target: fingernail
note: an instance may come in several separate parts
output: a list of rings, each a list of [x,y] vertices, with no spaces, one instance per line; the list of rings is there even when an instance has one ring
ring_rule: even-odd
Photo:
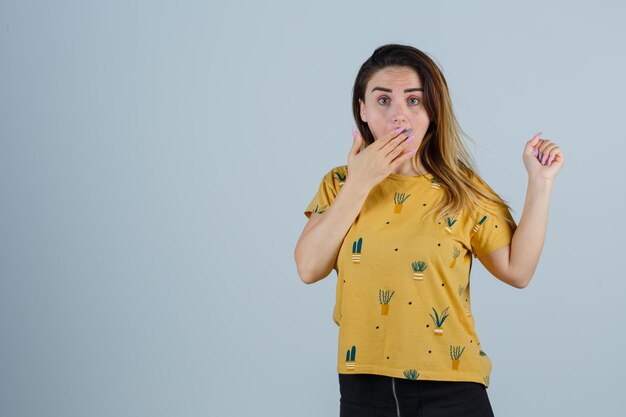
[[[416,153],[417,151],[417,149],[414,150],[407,153],[410,155],[412,155]]]
[[[543,132],[539,132],[534,136],[540,136],[542,133]]]
[[[405,143],[408,143],[413,139],[414,135],[412,135],[408,137],[405,141]]]
[[[550,156],[550,157],[548,161],[548,165],[550,165],[551,164],[555,157],[555,155],[554,155]]]
[[[542,158],[542,164],[546,164],[545,163],[548,157],[548,154],[544,154]]]
[[[409,136],[408,135],[413,131],[413,128],[408,129],[405,133],[405,135]]]
[[[533,156],[537,157],[538,153],[538,149],[537,148],[533,148]]]
[[[404,127],[398,127],[395,131],[395,133],[399,133],[403,131],[404,129]]]

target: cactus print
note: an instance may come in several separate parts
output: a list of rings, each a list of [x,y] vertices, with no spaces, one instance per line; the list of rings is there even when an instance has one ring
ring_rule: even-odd
[[[477,382],[488,386],[492,363],[483,350],[471,314],[469,276],[473,257],[480,257],[510,243],[515,229],[504,220],[512,215],[506,210],[462,212],[454,216],[426,217],[427,211],[443,198],[445,185],[431,174],[413,177],[393,173],[372,188],[341,243],[336,260],[336,297],[332,318],[338,327],[337,371],[341,373],[371,373],[409,379],[465,381]],[[305,210],[305,215],[328,212],[349,175],[346,164],[329,170],[322,179],[317,192]]]

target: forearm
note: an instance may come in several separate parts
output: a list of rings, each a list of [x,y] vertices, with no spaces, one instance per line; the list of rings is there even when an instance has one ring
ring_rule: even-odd
[[[509,265],[509,272],[525,286],[529,283],[537,267],[545,239],[550,199],[553,182],[549,180],[532,178],[529,177],[524,209],[516,230],[512,238]]]
[[[319,220],[300,238],[295,250],[295,257],[299,274],[304,282],[313,283],[325,277],[331,272],[346,234],[360,211],[368,195],[370,190],[358,184],[348,181],[342,187],[330,206],[321,216]]]

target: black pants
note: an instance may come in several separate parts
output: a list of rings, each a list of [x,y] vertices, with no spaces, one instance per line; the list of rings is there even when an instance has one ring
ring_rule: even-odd
[[[386,376],[369,374],[338,374],[341,395],[340,404],[340,417],[453,417],[457,416],[470,417],[495,417],[484,385],[476,382],[414,380],[403,378],[394,378]]]

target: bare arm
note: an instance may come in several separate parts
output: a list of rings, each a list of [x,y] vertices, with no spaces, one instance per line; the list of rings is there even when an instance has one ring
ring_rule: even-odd
[[[303,282],[310,284],[318,281],[328,276],[332,270],[343,240],[347,232],[359,213],[369,193],[367,187],[359,186],[347,180],[340,190],[333,202],[323,214],[312,213],[297,243],[294,255],[300,277]]]
[[[537,180],[529,180],[524,209],[519,224],[512,238],[511,244],[480,258],[481,263],[496,277],[504,282],[517,288],[523,288],[528,285],[537,267],[544,243],[547,226],[549,203],[552,186],[551,181]]]
[[[348,175],[346,181],[337,194],[333,202],[323,214],[312,213],[297,243],[294,254],[299,276],[304,283],[314,283],[328,276],[333,267],[346,234],[359,213],[371,189],[386,177],[399,165],[413,155],[415,151],[405,152],[408,142],[407,137],[413,129],[406,130],[402,128],[390,132],[360,152],[363,139],[359,132],[353,130],[354,141],[348,156]]]
[[[499,279],[517,288],[523,288],[527,286],[534,275],[543,247],[546,234],[550,197],[554,179],[564,163],[563,153],[557,145],[548,140],[538,140],[538,133],[532,140],[527,143],[523,155],[523,159],[529,174],[525,204],[521,218],[510,245],[499,249],[479,259],[488,270]]]

